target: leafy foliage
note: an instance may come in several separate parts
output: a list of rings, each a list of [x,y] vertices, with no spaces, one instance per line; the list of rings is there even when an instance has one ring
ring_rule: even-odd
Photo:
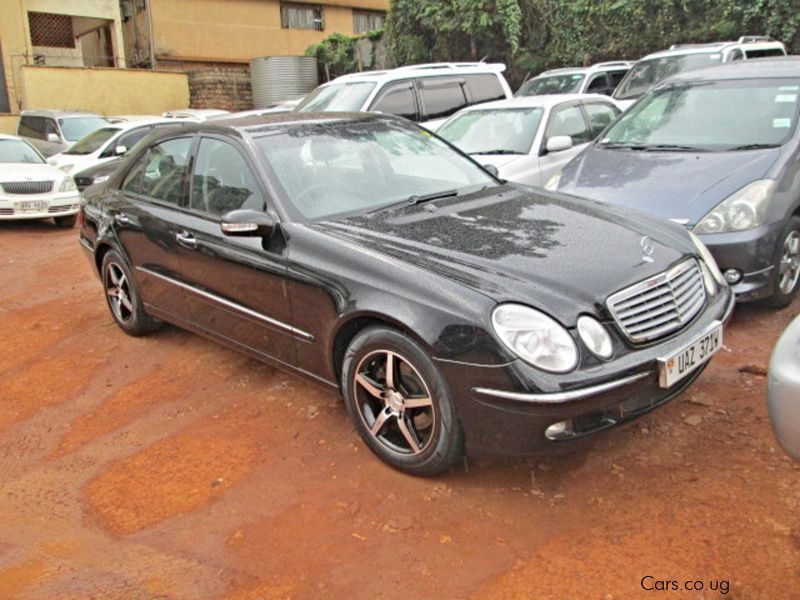
[[[746,34],[765,34],[785,42],[789,51],[800,51],[800,8],[795,0],[622,0],[392,0],[387,23],[388,46],[395,64],[407,64],[443,60],[452,61],[486,59],[506,62],[510,67],[510,80],[518,82],[527,72],[536,73],[547,68],[579,65],[612,59],[634,59],[677,43],[703,42],[737,38]]]
[[[383,33],[382,29],[361,35],[350,36],[339,33],[333,33],[322,41],[307,48],[305,54],[317,58],[322,81],[329,80],[344,74],[361,70],[364,65],[360,64],[357,49],[358,41],[364,39],[371,40],[374,53],[374,45],[380,43]],[[374,60],[374,56],[369,58]]]

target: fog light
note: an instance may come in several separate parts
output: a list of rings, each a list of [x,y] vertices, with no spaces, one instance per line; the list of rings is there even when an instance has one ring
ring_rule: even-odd
[[[545,435],[548,440],[555,441],[565,439],[572,436],[573,432],[572,422],[570,419],[552,424],[545,430]]]
[[[723,274],[726,281],[729,285],[733,285],[739,283],[742,279],[743,275],[742,272],[737,269],[727,269]]]

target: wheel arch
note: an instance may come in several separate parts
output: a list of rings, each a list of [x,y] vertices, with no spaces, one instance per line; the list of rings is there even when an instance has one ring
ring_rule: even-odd
[[[406,335],[421,346],[428,354],[432,354],[432,347],[418,334],[405,324],[387,315],[375,312],[363,312],[350,315],[338,325],[331,339],[330,355],[331,363],[337,383],[341,386],[341,371],[346,351],[353,339],[362,331],[372,326],[382,326],[397,330]]]

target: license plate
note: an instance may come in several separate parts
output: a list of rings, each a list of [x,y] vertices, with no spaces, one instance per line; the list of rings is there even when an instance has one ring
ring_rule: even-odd
[[[667,357],[659,359],[659,383],[662,388],[669,388],[689,375],[705,363],[723,347],[723,327],[721,322],[716,322],[707,331],[691,343]]]
[[[37,200],[30,200],[28,201],[24,201],[14,202],[14,207],[15,211],[24,212],[37,212],[47,210],[48,206],[47,201]]]

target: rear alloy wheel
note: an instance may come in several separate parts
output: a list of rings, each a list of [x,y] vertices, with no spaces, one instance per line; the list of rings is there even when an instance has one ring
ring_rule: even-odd
[[[137,286],[125,261],[117,251],[111,249],[104,257],[102,267],[102,278],[106,299],[113,318],[119,327],[132,336],[142,336],[157,330],[161,324],[145,313]]]
[[[775,292],[768,302],[773,306],[784,307],[790,304],[798,292],[798,283],[800,279],[800,217],[794,216],[790,220],[778,252],[776,267],[776,273]]]
[[[376,327],[366,330],[356,337],[348,349],[343,367],[344,396],[350,416],[363,439],[379,457],[397,469],[411,474],[428,476],[440,473],[452,467],[463,454],[463,435],[455,415],[448,388],[434,363],[417,344],[399,332],[388,328]]]
[[[71,215],[67,216],[55,217],[54,218],[55,225],[61,228],[72,228],[75,224],[77,219],[77,215]]]

